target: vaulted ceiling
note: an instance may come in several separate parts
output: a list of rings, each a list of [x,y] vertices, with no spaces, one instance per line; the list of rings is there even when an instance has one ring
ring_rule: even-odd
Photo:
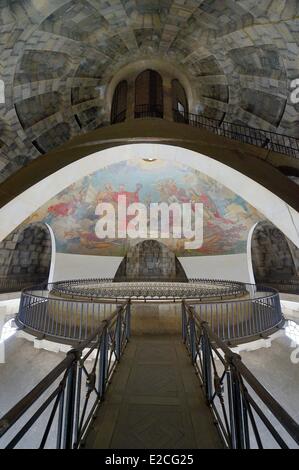
[[[0,106],[0,182],[31,161],[65,142],[76,135],[100,127],[107,120],[104,103],[105,89],[115,73],[123,66],[139,59],[161,58],[177,65],[191,78],[200,110],[207,115],[299,137],[299,106],[290,103],[291,81],[299,76],[299,0],[0,0],[0,77],[5,83],[5,104]]]

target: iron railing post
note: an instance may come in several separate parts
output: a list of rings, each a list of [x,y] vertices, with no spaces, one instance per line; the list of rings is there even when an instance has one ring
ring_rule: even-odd
[[[186,311],[186,306],[184,300],[181,305],[182,311],[182,338],[184,343],[186,343],[187,337],[186,339],[187,334],[187,330]]]
[[[118,311],[116,322],[115,331],[115,353],[117,361],[121,360],[120,359],[121,353],[121,349],[122,329],[122,319],[123,307],[121,307]]]
[[[189,323],[190,333],[190,349],[192,361],[193,364],[195,364],[196,360],[196,331],[195,320],[193,310],[190,313]]]
[[[204,329],[204,325],[202,325],[202,336],[201,340],[202,344],[202,351],[203,373],[203,379],[207,401],[210,404],[212,397],[212,372],[211,355],[212,353],[210,349],[209,339],[207,334]]]
[[[56,442],[56,449],[61,449],[62,432],[63,420],[63,415],[64,403],[65,393],[64,388],[61,393],[59,406],[58,419],[57,431]]]
[[[103,329],[100,341],[100,345],[99,366],[99,398],[102,400],[104,397],[106,389],[107,381],[108,359],[108,346],[109,348],[108,339],[108,335],[107,326],[106,324],[104,329]]]
[[[24,323],[26,323],[24,317],[25,309],[26,301],[25,303],[26,298],[24,294],[22,293],[21,292],[21,297],[20,301],[19,310],[17,314],[17,318]]]
[[[125,320],[126,336],[126,340],[128,341],[131,335],[131,302],[129,301],[126,306],[126,316]]]
[[[247,419],[244,420],[243,414],[245,410],[243,405],[243,401],[238,374],[236,368],[232,362],[232,358],[228,358],[229,368],[227,372],[228,390],[228,394],[230,417],[231,441],[231,449],[246,449],[246,444],[248,432],[248,429],[244,430],[244,426],[248,425]]]
[[[74,422],[75,410],[76,390],[77,368],[77,357],[70,367],[68,372],[67,383],[67,387],[65,400],[64,423],[64,434],[63,449],[72,449],[73,444]],[[74,353],[74,351],[70,351],[70,355]]]

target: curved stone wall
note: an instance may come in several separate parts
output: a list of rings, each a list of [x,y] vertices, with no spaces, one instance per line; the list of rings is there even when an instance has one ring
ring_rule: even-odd
[[[272,224],[268,222],[259,222],[253,232],[251,249],[252,257],[252,264],[256,283],[268,283],[282,281],[289,281],[299,279],[299,250],[292,242],[285,237],[283,233]]]
[[[47,280],[49,275],[51,263],[52,251],[52,245],[50,233],[46,226],[42,224],[36,224],[19,228],[4,239],[0,244],[0,266],[1,290],[5,292],[5,285],[7,282],[7,289],[10,290],[15,286],[19,291],[22,286],[30,284],[35,284]]]
[[[0,181],[4,181],[24,165],[75,136],[98,127],[109,121],[111,101],[107,100],[106,92],[112,79],[124,66],[152,59],[176,69],[189,78],[194,98],[190,111],[201,112],[208,116],[247,124],[257,128],[277,130],[298,137],[298,105],[292,103],[290,97],[292,80],[299,77],[298,1],[271,2],[256,0],[243,0],[236,2],[229,0],[210,0],[183,2],[172,0],[157,2],[150,0],[130,2],[123,0],[101,2],[94,0],[53,0],[49,1],[3,1],[0,20],[2,78],[5,84],[5,104],[0,107],[1,122],[6,131],[1,134]]]

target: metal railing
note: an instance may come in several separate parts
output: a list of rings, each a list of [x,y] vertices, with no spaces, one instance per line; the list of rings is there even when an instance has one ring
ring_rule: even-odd
[[[263,286],[247,285],[247,289],[251,291],[248,299],[244,298],[229,300],[216,301],[215,303],[205,302],[196,303],[196,301],[192,301],[192,305],[195,315],[203,321],[208,322],[213,333],[223,340],[231,342],[243,340],[258,336],[268,335],[271,330],[278,328],[283,324],[284,320],[281,308],[279,294],[276,290]]]
[[[227,281],[209,281],[204,283],[203,290],[196,282],[184,283],[130,283],[117,285],[109,281],[106,286],[102,280],[77,280],[49,284],[43,288],[39,286],[34,288],[26,289],[22,292],[19,309],[16,319],[17,325],[26,331],[39,337],[70,344],[87,339],[99,326],[101,322],[111,314],[116,305],[121,305],[128,300],[132,303],[144,302],[149,303],[180,303],[184,300],[192,304],[195,310],[204,320],[208,321],[215,333],[224,340],[230,341],[253,337],[268,333],[283,323],[284,319],[281,311],[279,295],[277,291],[268,287],[239,283],[231,284]],[[99,290],[98,284],[103,284]]]
[[[247,285],[241,282],[212,279],[189,279],[188,282],[178,282],[174,280],[160,281],[162,280],[141,281],[137,279],[131,279],[126,282],[116,282],[112,279],[107,279],[100,278],[94,279],[83,279],[59,281],[48,285],[48,290],[56,294],[78,297],[87,297],[91,299],[107,298],[120,299],[128,298],[155,299],[167,298],[171,299],[196,298],[200,300],[206,298],[220,298],[230,296],[239,296],[247,293]]]
[[[70,350],[65,359],[59,364],[13,408],[0,419],[0,430],[1,446],[10,449],[22,444],[22,439],[29,435],[30,443],[41,449],[46,447],[62,449],[78,448],[84,439],[85,433],[96,411],[103,400],[114,370],[121,357],[130,335],[130,305],[129,302],[118,308],[107,320],[103,321],[95,332],[75,349]],[[38,421],[42,415],[44,419],[40,432],[34,432],[33,436],[29,433],[36,429]],[[27,442],[24,447],[29,447]]]
[[[265,130],[258,129],[239,124],[236,124],[229,122],[206,117],[201,115],[183,112],[173,109],[173,118],[175,122],[187,124],[199,128],[205,129],[215,134],[235,140],[247,144],[253,145],[290,156],[290,157],[299,158],[299,139],[294,138],[289,136]]]
[[[22,293],[20,302],[19,311],[16,317],[16,323],[20,328],[44,338],[57,340],[71,344],[85,340],[95,333],[102,321],[108,318],[116,307],[125,303],[125,300],[113,301],[105,302],[105,300],[93,301],[91,300],[65,299],[57,297],[53,297],[48,289],[43,290],[37,286],[34,290],[30,289],[25,289]]]
[[[216,424],[226,447],[231,449],[272,448],[299,448],[299,426],[293,419],[253,375],[243,363],[240,356],[232,352],[228,347],[214,332],[208,323],[202,320],[192,307],[183,302],[182,309],[183,340],[191,356],[192,362],[200,379],[204,394],[215,419]]]
[[[25,447],[29,447],[69,449],[82,447],[92,419],[103,399],[115,368],[121,357],[130,336],[130,301],[116,310],[89,338],[67,354],[66,358],[58,365],[16,405],[0,419],[0,429],[1,447],[9,448],[22,447],[26,438]],[[225,447],[232,449],[243,449],[272,447],[291,448],[299,446],[299,426],[244,365],[240,357],[229,348],[195,312],[193,307],[183,301],[182,306],[182,332],[183,340],[191,356],[192,362],[200,379],[203,390]],[[37,429],[38,420],[42,416],[43,420]]]
[[[289,280],[274,280],[266,282],[265,281],[265,285],[273,288],[283,293],[288,293],[292,294],[299,295],[299,279],[291,279]]]
[[[135,108],[134,117],[137,118],[163,118],[163,105],[155,104],[143,104],[139,105],[136,105]]]

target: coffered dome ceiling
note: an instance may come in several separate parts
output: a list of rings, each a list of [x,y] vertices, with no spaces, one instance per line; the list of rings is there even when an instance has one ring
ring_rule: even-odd
[[[5,83],[5,105],[0,105],[0,182],[32,160],[60,145],[74,136],[101,126],[108,120],[105,92],[113,76],[125,65],[143,59],[168,60],[189,77],[195,96],[195,108],[207,115],[299,137],[299,107],[290,102],[291,81],[299,76],[299,0],[45,0],[0,0],[0,77]]]

